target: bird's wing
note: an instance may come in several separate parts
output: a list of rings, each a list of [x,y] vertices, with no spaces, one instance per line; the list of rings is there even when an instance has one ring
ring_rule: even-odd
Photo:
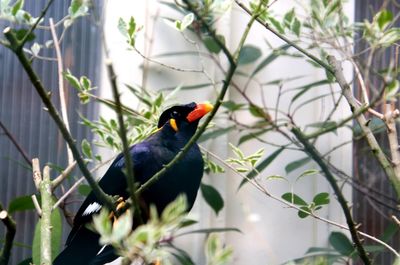
[[[126,199],[128,195],[125,173],[122,171],[125,165],[125,160],[123,154],[119,154],[110,166],[106,173],[99,181],[99,185],[105,193],[113,196],[117,195]],[[98,213],[102,207],[102,203],[97,198],[93,192],[90,193],[82,204],[74,218],[74,225],[72,230],[67,239],[66,245],[68,245],[74,236],[81,226],[91,221],[92,219],[92,215]],[[142,183],[147,177],[141,176],[143,171],[142,169],[146,164],[153,163],[154,158],[152,156],[150,147],[145,141],[131,147],[130,150],[131,157],[134,165],[135,181]]]

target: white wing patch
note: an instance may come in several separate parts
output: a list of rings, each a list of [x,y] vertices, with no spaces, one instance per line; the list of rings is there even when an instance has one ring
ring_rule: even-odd
[[[99,203],[95,202],[93,203],[91,203],[85,210],[82,215],[84,216],[89,215],[95,212],[98,212],[102,207]]]

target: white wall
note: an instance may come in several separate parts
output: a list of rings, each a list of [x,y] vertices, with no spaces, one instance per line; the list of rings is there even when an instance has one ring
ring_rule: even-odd
[[[217,218],[200,197],[191,213],[201,221],[198,227],[238,227],[243,233],[228,233],[224,235],[226,243],[233,246],[235,251],[233,264],[278,264],[303,255],[310,246],[326,246],[328,233],[335,228],[310,218],[299,219],[295,210],[285,208],[283,205],[267,197],[248,184],[237,192],[241,179],[229,171],[223,176],[205,177],[205,181],[214,184],[225,198],[225,208]],[[158,19],[154,27],[151,17],[157,14],[164,16],[171,13],[170,9],[163,7],[155,1],[121,1],[109,1],[107,8],[106,34],[111,51],[111,58],[115,63],[120,83],[142,83],[142,72],[140,66],[143,62],[142,58],[133,52],[127,50],[124,40],[117,30],[118,17],[128,18],[133,15],[139,25],[146,25],[147,34],[153,35],[154,41],[150,50],[143,34],[139,38],[137,44],[139,50],[147,51],[147,55],[152,55],[195,48],[183,40],[180,34]],[[281,58],[259,75],[267,81],[281,77],[305,74],[308,78],[307,82],[317,81],[323,78],[324,74],[300,60]],[[208,81],[203,75],[196,73],[185,73],[174,71],[160,71],[160,66],[151,64],[147,86],[151,89],[157,89],[168,84],[196,84]],[[228,36],[227,41],[228,46],[235,47],[249,18],[236,8],[219,22],[219,31]],[[296,184],[295,192],[310,200],[318,192],[330,192],[329,186],[322,176],[317,175],[303,180]],[[330,108],[331,100],[313,104],[302,110],[295,119],[301,124],[320,120],[325,110]],[[280,157],[270,165],[263,175],[285,175],[284,168],[288,162],[305,157],[303,153],[292,151],[285,151],[284,155]],[[204,264],[203,245],[203,236],[194,236],[179,241],[192,255],[197,264]],[[352,150],[350,144],[331,154],[331,161],[346,172],[351,173]],[[264,30],[260,25],[256,25],[251,31],[248,42],[263,47],[265,38],[275,46],[283,45],[281,41]],[[328,150],[339,142],[351,138],[350,132],[340,129],[337,134],[327,134],[316,143],[322,153]],[[221,138],[205,146],[223,157],[227,156],[229,152],[227,143],[237,141],[237,135],[233,132],[229,137]],[[211,88],[209,91],[197,90],[179,94],[177,101],[183,102],[208,100],[216,94]],[[323,216],[343,224],[346,223],[333,196],[330,196],[332,201],[328,208],[319,213]],[[290,190],[286,182],[268,181],[261,177],[260,182],[272,193],[278,196]],[[182,60],[181,57],[170,57],[163,62],[182,68],[195,68],[201,66],[199,61]],[[284,14],[294,2],[290,0],[276,1],[273,7],[277,14]],[[264,93],[267,104],[273,106],[276,99],[276,89]],[[243,150],[248,153],[253,152],[260,147],[259,144],[251,143],[243,145]],[[134,107],[138,102],[125,93],[123,98],[124,103]],[[103,95],[110,96],[108,81],[104,80],[102,84]],[[347,106],[341,105],[337,117],[345,117],[348,113]],[[353,0],[345,7],[351,20],[353,16]],[[280,143],[283,138],[271,133],[269,141]],[[252,86],[251,90],[256,101],[261,99],[258,89]],[[213,64],[209,64],[206,71],[216,76]],[[240,100],[237,94],[232,92],[228,95],[231,99]],[[287,177],[293,182],[299,172],[295,172]],[[266,146],[265,154],[270,154],[276,149]],[[281,104],[286,106],[291,98],[283,98]],[[247,122],[252,118],[244,114],[241,119]],[[244,81],[238,78],[234,81],[240,84]],[[311,164],[301,170],[316,167]],[[297,86],[300,84],[292,83],[288,87]],[[347,190],[349,200],[352,191]],[[265,57],[269,51],[263,51]],[[102,109],[104,114],[108,109]],[[319,89],[317,93],[323,93]]]

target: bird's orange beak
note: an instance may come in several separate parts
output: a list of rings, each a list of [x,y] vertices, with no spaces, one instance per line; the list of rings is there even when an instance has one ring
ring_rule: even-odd
[[[213,110],[213,105],[207,102],[203,103],[201,103],[196,105],[196,108],[187,115],[187,117],[186,117],[189,122],[193,122],[201,118],[208,113]]]

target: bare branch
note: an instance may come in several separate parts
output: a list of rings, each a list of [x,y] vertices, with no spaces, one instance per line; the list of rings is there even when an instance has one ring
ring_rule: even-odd
[[[49,19],[50,28],[56,53],[57,62],[58,70],[58,81],[59,87],[60,105],[62,117],[66,128],[70,133],[70,128],[69,124],[68,115],[66,104],[66,99],[64,86],[63,69],[63,63],[62,56],[58,39],[55,29],[55,26],[52,18]],[[73,164],[74,160],[71,149],[70,148],[67,143],[67,148],[68,164],[69,166]]]
[[[52,181],[52,189],[54,190],[57,186],[61,184],[64,179],[70,174],[77,164],[76,160],[75,162],[74,160],[59,176]]]

